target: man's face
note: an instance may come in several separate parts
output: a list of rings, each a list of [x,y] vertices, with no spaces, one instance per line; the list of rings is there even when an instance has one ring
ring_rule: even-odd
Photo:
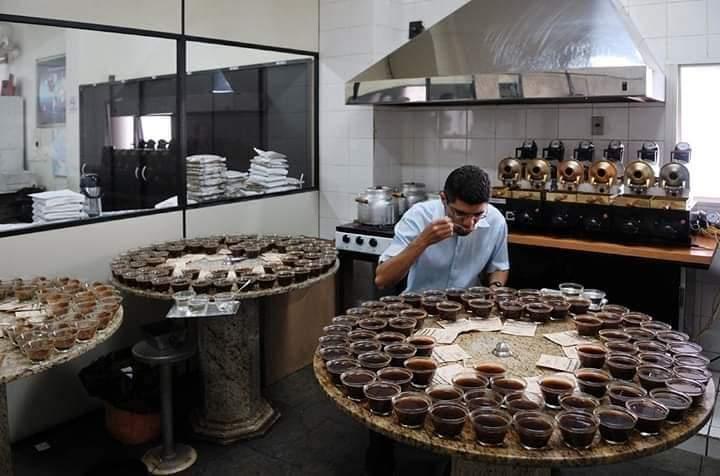
[[[447,216],[453,221],[454,229],[454,233],[461,236],[466,236],[472,232],[479,221],[487,216],[488,203],[483,203],[475,205],[470,205],[459,199],[451,203],[447,202],[447,197],[444,193],[440,193],[446,209]]]

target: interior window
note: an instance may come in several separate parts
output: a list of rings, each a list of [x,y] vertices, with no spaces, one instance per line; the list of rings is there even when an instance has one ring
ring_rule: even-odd
[[[692,154],[690,163],[691,179],[691,186],[695,197],[699,199],[720,200],[720,190],[717,186],[717,178],[720,173],[720,162],[717,157],[717,112],[720,108],[720,65],[694,65],[680,67],[680,140],[689,143],[692,148]]]

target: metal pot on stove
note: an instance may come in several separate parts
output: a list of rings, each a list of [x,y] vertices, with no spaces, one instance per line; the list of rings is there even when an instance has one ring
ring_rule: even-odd
[[[393,194],[392,188],[380,186],[376,187],[371,187],[354,199],[357,204],[357,222],[368,225],[392,225],[397,221],[398,215],[398,203]]]
[[[426,191],[426,187],[424,183],[414,182],[408,182],[401,184],[400,190],[393,195],[397,198],[398,212],[398,217],[401,216],[415,204],[427,200],[428,196]]]

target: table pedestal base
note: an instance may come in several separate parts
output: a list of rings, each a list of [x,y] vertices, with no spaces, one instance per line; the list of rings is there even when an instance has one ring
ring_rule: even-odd
[[[529,467],[509,465],[496,465],[473,461],[466,460],[452,456],[451,465],[451,476],[551,476],[551,468],[547,467]]]
[[[240,303],[238,313],[235,317],[201,319],[198,323],[198,348],[204,386],[204,405],[194,417],[192,423],[194,431],[202,438],[221,444],[228,444],[241,440],[263,435],[280,416],[261,395],[259,332],[259,304],[257,300],[245,300]]]
[[[12,455],[9,434],[9,426],[7,400],[6,388],[6,384],[0,384],[0,475],[7,475],[9,476],[13,474]]]

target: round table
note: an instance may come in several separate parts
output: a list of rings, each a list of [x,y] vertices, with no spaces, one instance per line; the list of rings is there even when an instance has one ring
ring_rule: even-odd
[[[302,282],[280,287],[240,292],[235,294],[241,305],[234,316],[209,318],[196,318],[198,322],[198,354],[204,386],[204,396],[202,406],[191,418],[193,429],[202,438],[220,444],[230,444],[237,441],[263,435],[279,419],[279,414],[261,395],[260,321],[261,315],[261,298],[288,293],[307,288],[333,276],[340,267],[338,259],[327,272]],[[124,293],[150,299],[170,300],[172,296],[168,294],[138,290],[113,280],[113,284]]]
[[[57,366],[77,358],[96,347],[114,334],[121,326],[123,319],[123,307],[121,306],[105,329],[97,332],[93,338],[85,342],[76,343],[70,350],[64,353],[53,352],[47,360],[35,363],[26,358],[19,349],[9,342],[7,338],[0,338],[0,352],[5,354],[4,362],[0,366],[0,475],[13,475],[9,435],[8,414],[6,385],[11,382],[26,377],[39,374]]]
[[[394,416],[382,417],[371,414],[365,404],[352,402],[333,384],[321,358],[316,354],[314,358],[314,372],[321,387],[340,409],[372,430],[403,443],[453,457],[453,475],[488,474],[496,475],[513,474],[549,475],[551,467],[572,466],[584,466],[615,463],[657,453],[683,442],[699,431],[710,418],[715,400],[715,387],[712,380],[708,383],[702,404],[692,408],[687,417],[680,425],[665,424],[661,435],[654,437],[643,437],[634,432],[628,444],[612,445],[603,442],[597,434],[595,443],[589,450],[574,450],[564,445],[559,431],[555,431],[548,450],[530,451],[521,447],[513,429],[508,434],[504,447],[496,448],[484,447],[476,443],[471,425],[467,422],[460,438],[456,440],[441,439],[434,436],[428,419],[424,428],[415,430],[402,428],[396,421]],[[461,334],[455,341],[477,361],[500,361],[508,367],[510,373],[527,377],[557,372],[538,368],[534,365],[541,354],[565,356],[560,346],[543,337],[544,334],[566,331],[575,328],[571,321],[551,321],[538,327],[534,337],[524,337],[501,334],[497,332],[477,332]],[[508,342],[513,352],[512,357],[502,359],[494,356],[491,352],[498,341]]]

